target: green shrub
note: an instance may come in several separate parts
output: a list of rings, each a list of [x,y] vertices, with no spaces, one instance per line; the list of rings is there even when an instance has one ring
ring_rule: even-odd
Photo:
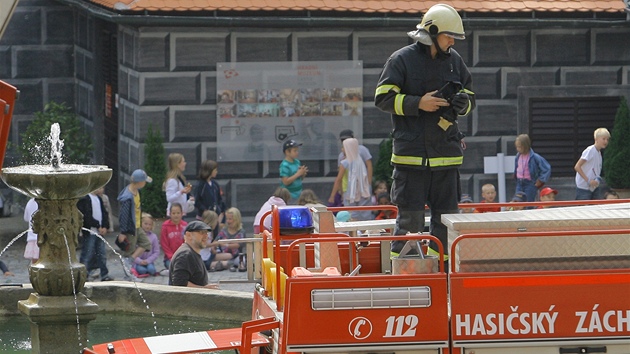
[[[142,206],[143,211],[149,213],[156,218],[163,218],[166,213],[167,203],[165,193],[162,188],[166,174],[165,153],[161,134],[159,130],[154,130],[152,124],[148,130],[145,142],[145,148],[144,152],[145,162],[144,169],[147,174],[153,178],[153,182],[148,184],[141,190]]]
[[[630,136],[630,113],[626,98],[622,97],[618,110],[616,114],[610,141],[607,147],[604,151],[603,162],[604,177],[608,185],[613,188],[620,189],[630,189],[630,143],[627,141]]]
[[[389,186],[391,186],[392,180],[393,167],[390,162],[391,160],[393,139],[391,137],[383,140],[379,145],[379,153],[378,160],[374,169],[373,177],[373,181],[377,181],[381,180],[387,182]]]
[[[51,143],[48,138],[51,131],[51,126],[55,123],[59,123],[60,127],[60,139],[64,140],[64,145],[62,149],[62,162],[70,164],[87,164],[91,162],[93,150],[92,140],[89,133],[84,128],[76,114],[68,106],[51,101],[45,106],[44,111],[35,113],[35,118],[29,125],[26,130],[21,136],[22,141],[18,149],[22,156],[22,162],[25,164],[51,164]]]

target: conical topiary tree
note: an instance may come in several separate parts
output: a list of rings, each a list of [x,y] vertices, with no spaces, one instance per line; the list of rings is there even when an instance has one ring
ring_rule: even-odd
[[[622,96],[618,110],[615,117],[614,125],[612,129],[610,142],[604,151],[603,164],[604,177],[607,183],[611,188],[618,189],[630,189],[630,143],[627,138],[630,137],[630,112],[626,98]]]
[[[144,169],[147,174],[153,178],[152,183],[148,183],[141,191],[142,208],[143,212],[149,213],[156,218],[163,218],[166,214],[167,203],[165,193],[162,188],[166,174],[165,155],[162,137],[159,130],[154,130],[152,125],[150,125],[147,134],[144,153],[145,161]]]

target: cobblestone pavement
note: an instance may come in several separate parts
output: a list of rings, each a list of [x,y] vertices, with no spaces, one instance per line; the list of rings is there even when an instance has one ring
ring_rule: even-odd
[[[15,215],[10,217],[0,218],[0,251],[4,250],[0,258],[8,267],[11,272],[15,274],[14,276],[4,276],[0,274],[0,285],[13,284],[30,284],[28,270],[29,260],[25,259],[23,255],[26,243],[26,234],[22,236],[7,248],[8,244],[16,237],[28,228],[27,223],[23,221],[22,215]],[[231,272],[225,269],[225,271],[209,273],[209,282],[214,283],[219,283],[221,289],[249,292],[253,292],[255,284],[247,281],[247,273],[243,272]],[[123,267],[119,258],[109,247],[105,247],[108,249],[107,266],[109,271],[109,275],[116,281],[124,281],[124,272]],[[168,285],[168,276],[160,275],[139,279],[144,283],[159,284]],[[115,249],[114,239],[118,233],[112,232],[105,237],[109,244]],[[160,270],[164,269],[162,256],[161,255],[155,263],[157,269]],[[91,279],[87,281],[100,281],[100,277],[97,280]],[[80,254],[80,250],[77,250],[77,259]]]

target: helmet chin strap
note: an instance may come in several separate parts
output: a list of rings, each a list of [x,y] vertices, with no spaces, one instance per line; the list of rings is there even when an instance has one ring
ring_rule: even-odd
[[[449,57],[450,57],[450,47],[445,51],[442,50],[438,43],[437,38],[439,34],[439,30],[437,26],[433,24],[429,26],[429,30],[428,31],[430,35],[430,37],[437,51],[437,57],[441,59],[445,59]]]
[[[450,47],[445,51],[442,50],[438,43],[437,39],[437,35],[432,35],[430,36],[433,43],[436,48],[437,52],[437,57],[440,59],[445,59],[450,57],[451,55],[450,51]]]

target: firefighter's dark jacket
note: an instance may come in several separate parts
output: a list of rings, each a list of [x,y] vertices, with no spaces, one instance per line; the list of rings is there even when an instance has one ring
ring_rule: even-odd
[[[392,54],[386,63],[382,72],[376,89],[375,104],[381,110],[392,114],[393,134],[394,141],[392,159],[393,166],[420,169],[428,168],[435,169],[456,168],[462,164],[463,156],[456,119],[443,119],[448,116],[443,109],[436,112],[426,112],[418,108],[421,97],[427,93],[441,88],[449,81],[461,83],[464,92],[468,93],[470,100],[469,108],[464,112],[460,112],[460,117],[468,114],[475,106],[474,94],[472,90],[472,77],[460,55],[451,48],[449,57],[433,59],[430,54],[430,47],[417,42],[400,49]],[[450,114],[452,118],[458,114]]]

